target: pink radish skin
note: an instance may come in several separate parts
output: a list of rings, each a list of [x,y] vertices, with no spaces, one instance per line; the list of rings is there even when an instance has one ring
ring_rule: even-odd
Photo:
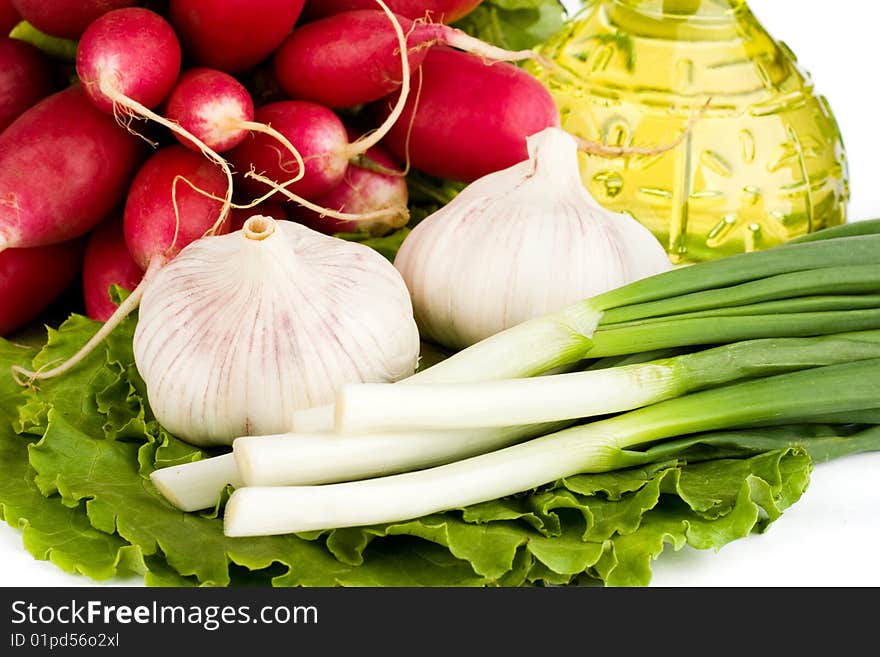
[[[41,99],[53,92],[55,87],[51,65],[48,59],[34,46],[16,39],[0,37],[0,133],[4,130],[14,119]]]
[[[77,40],[96,18],[112,10],[142,4],[136,0],[11,0],[12,5],[22,17],[38,29],[50,35]]]
[[[391,10],[407,18],[414,19],[426,17],[432,21],[448,24],[456,21],[468,14],[481,4],[482,0],[387,0],[386,3]],[[308,0],[303,14],[311,20],[341,13],[347,11],[362,9],[370,9],[375,7],[375,0]]]
[[[175,144],[160,149],[149,158],[138,171],[129,189],[124,208],[124,233],[129,252],[140,268],[146,270],[154,259],[170,260],[183,248],[209,231],[217,220],[222,203],[196,191],[182,179],[176,183],[176,193],[179,227],[175,215],[172,191],[175,178],[181,176],[200,189],[221,198],[226,191],[227,181],[221,170],[201,155]],[[217,232],[228,232],[228,219]]]
[[[351,214],[364,214],[395,206],[407,207],[408,191],[403,175],[393,175],[354,164],[348,167],[342,183],[325,195],[315,199],[315,203],[323,207]],[[322,233],[331,234],[342,232],[355,232],[365,229],[375,236],[383,235],[400,225],[393,225],[379,218],[364,222],[337,219],[294,205],[290,213],[292,219]],[[367,151],[366,157],[380,167],[393,171],[399,170],[399,163],[383,148],[377,145]]]
[[[402,78],[400,54],[397,50],[397,38],[388,18],[383,12],[366,10],[336,15],[296,28],[277,51],[274,60],[275,77],[283,90],[292,98],[314,101],[330,107],[352,107],[384,97],[399,87]],[[428,50],[413,47],[419,42],[411,33],[406,40],[409,47],[408,57],[411,70],[419,68]],[[409,33],[413,23],[406,18],[398,17],[404,32]],[[358,43],[357,48],[352,48],[352,42]]]
[[[274,201],[265,201],[252,208],[247,209],[241,208],[234,208],[230,214],[230,232],[241,230],[245,222],[253,215],[259,215],[268,216],[279,221],[285,221],[289,219],[285,205],[283,203]]]
[[[382,209],[373,216],[360,215],[354,216],[314,204],[310,199],[326,194],[341,182],[350,160],[366,152],[381,141],[403,111],[410,89],[410,71],[405,33],[398,19],[381,0],[376,0],[396,35],[396,51],[400,55],[402,79],[398,99],[382,123],[375,130],[351,143],[339,118],[326,106],[306,101],[281,101],[258,108],[256,118],[259,123],[272,125],[276,132],[271,137],[276,141],[283,140],[296,157],[296,171],[275,144],[267,142],[260,134],[248,138],[238,147],[229,152],[229,158],[242,176],[244,190],[258,196],[254,203],[266,200],[276,194],[281,194],[298,205],[338,219],[365,221],[379,217],[396,221],[409,216],[408,208],[403,206]],[[265,193],[256,183],[269,191]]]
[[[544,128],[561,125],[559,112],[548,90],[535,78],[525,71],[505,62],[487,64],[478,56],[446,48],[432,48],[412,80],[413,88],[418,88],[421,73],[421,92],[410,95],[404,112],[388,133],[383,142],[395,156],[406,162],[407,157],[406,140],[410,124],[409,162],[412,167],[430,175],[468,183],[489,173],[503,169],[527,158],[526,138]]]
[[[11,0],[0,0],[0,33],[4,36],[8,35],[11,30],[22,20],[16,9],[13,6]]]
[[[227,185],[226,175],[203,156],[179,145],[172,145],[159,150],[146,161],[133,180],[126,200],[123,218],[123,228],[126,245],[133,260],[146,271],[139,283],[98,330],[74,355],[52,369],[40,371],[31,371],[19,366],[13,367],[14,378],[22,385],[60,376],[74,368],[104,340],[122,320],[137,308],[143,295],[158,271],[186,245],[212,231],[219,233],[228,230],[228,220],[216,226],[219,209],[223,204],[194,190],[178,176],[182,177],[205,192],[216,195],[222,194]]]
[[[344,124],[333,111],[321,105],[306,101],[281,101],[256,108],[255,121],[270,125],[294,145],[305,161],[305,177],[288,187],[289,191],[310,200],[328,192],[341,182],[348,166],[349,144]],[[300,171],[298,165],[278,141],[269,135],[259,133],[248,135],[241,144],[227,153],[227,157],[240,177],[241,189],[247,193],[256,196],[268,192],[268,186],[243,176],[252,168],[260,174],[280,183],[290,180]]]
[[[122,216],[113,215],[93,230],[87,238],[82,267],[82,284],[86,313],[90,318],[103,322],[110,318],[118,307],[112,300],[109,291],[113,284],[130,291],[136,288],[144,273],[131,256],[125,242]]]
[[[181,64],[181,48],[173,29],[160,15],[146,9],[133,7],[110,11],[91,23],[81,37],[77,50],[76,67],[77,73],[93,103],[104,112],[114,113],[118,101],[111,92],[117,93],[150,109],[155,108],[166,98],[177,80]]]
[[[88,232],[111,212],[123,200],[127,187],[143,157],[145,149],[142,140],[128,133],[117,125],[114,119],[97,110],[79,86],[73,86],[47,97],[22,114],[0,136],[0,249],[31,247],[66,241]]]
[[[398,50],[397,36],[387,15],[382,10],[366,9],[336,14],[296,28],[277,51],[274,62],[276,78],[284,91],[292,98],[314,101],[335,108],[353,107],[380,99],[400,87],[402,80],[402,60]],[[488,60],[511,61],[539,57],[532,51],[508,51],[497,48],[446,25],[435,23],[414,22],[402,16],[396,16],[406,34],[410,69],[415,70],[420,66],[430,48],[439,45],[447,45],[481,55]],[[357,44],[357,48],[350,47],[353,42]]]
[[[219,70],[202,67],[197,67],[184,72],[171,92],[165,106],[164,115],[169,119],[178,123],[187,131],[194,135],[214,151],[219,153],[229,150],[242,142],[249,132],[242,124],[254,121],[254,103],[246,88],[232,76]],[[175,135],[179,142],[188,148],[197,149],[193,143],[179,135]]]
[[[8,249],[0,254],[0,336],[6,336],[29,323],[52,304],[64,291],[70,287],[79,271],[82,260],[83,244],[81,239],[56,244],[22,249]]]
[[[241,72],[254,66],[266,58],[279,46],[298,20],[305,0],[203,0],[202,0],[171,0],[169,7],[171,21],[180,37],[188,54],[199,64],[231,73]]]

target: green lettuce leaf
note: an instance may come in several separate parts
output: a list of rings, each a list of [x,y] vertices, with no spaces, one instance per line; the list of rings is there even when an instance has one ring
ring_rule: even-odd
[[[624,471],[573,477],[538,490],[405,522],[298,535],[232,539],[223,535],[222,507],[202,514],[182,513],[167,503],[150,482],[149,474],[156,468],[206,457],[206,453],[177,439],[162,428],[149,410],[145,387],[135,367],[131,343],[136,319],[131,318],[85,362],[61,379],[40,382],[39,391],[26,391],[8,380],[2,388],[4,416],[37,442],[30,442],[10,431],[3,444],[6,469],[19,475],[5,479],[0,494],[8,518],[43,523],[40,534],[28,533],[38,555],[54,555],[63,567],[103,578],[126,569],[144,573],[147,585],[404,586],[509,586],[599,583],[630,586],[650,583],[650,564],[668,546],[716,549],[753,531],[762,531],[801,495],[809,480],[811,461],[801,447],[789,442],[738,451],[727,441],[716,447],[710,439],[683,441],[678,449],[658,450],[649,461]],[[48,335],[47,343],[34,359],[36,366],[70,356],[96,329],[96,324],[76,315]],[[32,355],[7,345],[3,362],[25,361]],[[74,535],[80,548],[66,550],[54,540]],[[28,498],[11,516],[8,510],[16,495]],[[698,447],[700,459],[685,458]]]
[[[507,49],[515,50],[532,48],[546,41],[563,27],[567,15],[564,5],[558,0],[486,0],[454,26],[486,41]]]
[[[24,548],[37,559],[48,560],[67,573],[80,573],[97,580],[135,573],[144,573],[146,569],[140,550],[130,545],[118,536],[102,532],[94,528],[81,510],[67,507],[58,498],[46,499],[34,483],[35,473],[28,463],[28,440],[13,431],[13,422],[17,417],[19,406],[25,403],[26,391],[13,380],[10,369],[14,365],[30,365],[35,352],[0,339],[0,474],[0,518],[13,527],[21,529]]]
[[[207,585],[230,585],[232,563],[256,572],[280,564],[287,569],[272,581],[277,585],[349,586],[496,585],[525,562],[531,572],[553,572],[555,581],[568,581],[594,567],[598,577],[610,584],[645,585],[650,581],[649,562],[658,556],[668,541],[677,549],[687,544],[700,548],[717,548],[766,525],[780,510],[799,497],[808,480],[810,460],[802,451],[779,450],[744,459],[709,461],[691,467],[673,466],[657,470],[636,491],[628,480],[621,487],[589,481],[590,474],[575,478],[569,485],[577,490],[612,489],[611,499],[596,494],[583,496],[566,488],[524,495],[523,505],[546,517],[556,516],[553,533],[541,533],[529,524],[508,519],[485,522],[465,522],[466,513],[450,512],[406,522],[373,527],[335,530],[322,537],[227,538],[222,534],[222,519],[182,513],[169,506],[140,471],[135,444],[91,438],[52,412],[46,436],[29,450],[31,463],[39,474],[36,481],[45,495],[59,492],[67,504],[85,502],[90,523],[103,531],[117,533],[148,555],[162,554],[176,573]]]

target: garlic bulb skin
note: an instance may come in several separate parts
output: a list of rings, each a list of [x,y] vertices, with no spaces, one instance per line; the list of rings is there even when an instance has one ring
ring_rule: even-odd
[[[394,262],[410,289],[417,322],[424,338],[454,349],[466,347],[519,323],[633,281],[672,268],[666,252],[650,231],[629,215],[607,211],[587,192],[580,179],[576,141],[562,129],[548,128],[528,138],[529,159],[474,181],[448,204],[419,223],[405,239]]]
[[[368,247],[318,233],[299,224],[258,215],[248,219],[243,229],[224,236],[203,238],[189,245],[157,274],[143,296],[134,341],[135,362],[146,383],[149,403],[160,424],[179,437],[196,445],[230,444],[238,436],[289,432],[293,411],[332,402],[341,384],[361,382],[392,382],[412,374],[417,364],[420,341],[407,288],[397,270],[385,258]]]

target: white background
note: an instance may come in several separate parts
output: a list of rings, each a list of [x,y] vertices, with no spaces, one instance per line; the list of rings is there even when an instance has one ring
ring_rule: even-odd
[[[676,553],[668,549],[655,564],[652,586],[880,586],[880,452],[816,465],[810,486],[802,499],[763,534],[736,541],[716,553],[687,548]],[[852,191],[850,221],[880,217],[880,94],[875,66],[880,59],[880,7],[868,0],[753,0],[748,4],[772,35],[788,44],[812,77],[818,91],[829,100],[840,125],[849,161]],[[96,583],[78,576],[67,575],[49,563],[36,561],[22,548],[20,533],[0,522],[0,586],[92,586]],[[137,577],[109,583],[132,585],[141,583]]]

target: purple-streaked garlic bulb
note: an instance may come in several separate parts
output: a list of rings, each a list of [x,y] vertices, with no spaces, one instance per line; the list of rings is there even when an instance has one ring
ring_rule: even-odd
[[[332,402],[341,384],[359,382],[392,382],[411,375],[417,366],[420,342],[408,291],[398,271],[382,256],[366,246],[324,235],[296,223],[255,215],[248,219],[241,230],[224,236],[203,238],[189,245],[158,274],[142,299],[134,343],[135,364],[146,383],[150,406],[161,424],[180,438],[197,445],[230,444],[238,436],[289,432],[293,411]]]
[[[600,205],[582,185],[578,164],[578,144],[568,133],[557,128],[547,128],[527,138],[529,159],[474,181],[451,202],[419,223],[405,239],[394,261],[411,291],[416,318],[424,338],[454,349],[464,348],[516,324],[563,308],[581,300],[671,268],[667,253],[651,232],[630,215],[611,212]]]

